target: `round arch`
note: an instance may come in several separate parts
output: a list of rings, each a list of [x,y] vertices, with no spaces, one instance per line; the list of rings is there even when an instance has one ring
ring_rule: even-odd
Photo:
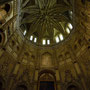
[[[67,85],[65,90],[82,90],[81,86],[79,86],[81,85],[76,82],[74,82],[67,84]]]
[[[56,80],[55,73],[54,71],[45,69],[46,70],[42,70],[39,72],[38,81],[38,90],[43,90],[43,87],[45,90],[56,90],[56,82],[55,84]],[[51,88],[52,88],[53,89],[51,89]]]

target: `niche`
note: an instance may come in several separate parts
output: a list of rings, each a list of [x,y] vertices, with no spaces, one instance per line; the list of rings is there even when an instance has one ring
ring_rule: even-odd
[[[50,53],[46,52],[42,55],[41,60],[41,67],[52,67],[53,65],[52,55]]]
[[[28,87],[24,85],[20,85],[16,87],[16,90],[29,90],[26,88]]]
[[[8,13],[10,13],[10,7],[11,9],[10,4],[6,4],[2,6],[1,5],[0,12],[0,24],[2,24],[6,22],[6,18],[10,15],[7,16]]]
[[[79,88],[78,87],[74,85],[70,85],[67,89],[68,90],[79,90]]]
[[[5,4],[5,7],[3,9],[8,13],[10,10],[10,5],[9,4]]]

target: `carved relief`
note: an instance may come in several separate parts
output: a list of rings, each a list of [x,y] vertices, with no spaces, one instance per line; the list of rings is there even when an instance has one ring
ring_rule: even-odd
[[[44,53],[41,58],[41,67],[52,67],[53,66],[53,62],[51,54],[47,53]]]

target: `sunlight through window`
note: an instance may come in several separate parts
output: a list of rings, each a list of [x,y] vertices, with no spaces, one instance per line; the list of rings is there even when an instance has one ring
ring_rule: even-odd
[[[47,44],[49,45],[50,44],[50,40],[47,40]]]
[[[27,32],[26,29],[23,34],[25,36]]]
[[[64,38],[62,34],[59,35],[61,42]]]
[[[46,40],[43,40],[43,45],[47,44],[46,43]]]
[[[30,36],[30,40],[32,41],[33,40],[33,36]]]
[[[70,29],[73,29],[73,27],[71,23],[69,23],[68,26]]]
[[[60,41],[58,35],[56,38],[56,43],[60,43],[58,42]]]
[[[66,28],[66,32],[69,34],[70,33],[70,29],[68,28]]]
[[[37,38],[34,38],[34,42],[36,43],[37,42]]]

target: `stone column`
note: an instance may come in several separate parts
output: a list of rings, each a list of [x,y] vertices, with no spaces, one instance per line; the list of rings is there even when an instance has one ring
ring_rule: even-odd
[[[86,86],[85,81],[84,75],[81,68],[80,67],[80,66],[77,61],[78,61],[78,59],[75,53],[71,47],[72,46],[68,46],[68,47],[70,51],[70,53],[72,57],[71,57],[73,61],[72,62],[74,66],[77,76],[81,81],[82,84],[84,89],[87,90]]]
[[[35,80],[34,85],[34,90],[38,90],[38,70],[36,70],[35,73],[34,82]]]
[[[61,90],[60,81],[60,77],[59,72],[60,71],[56,70],[56,88],[57,90]]]

